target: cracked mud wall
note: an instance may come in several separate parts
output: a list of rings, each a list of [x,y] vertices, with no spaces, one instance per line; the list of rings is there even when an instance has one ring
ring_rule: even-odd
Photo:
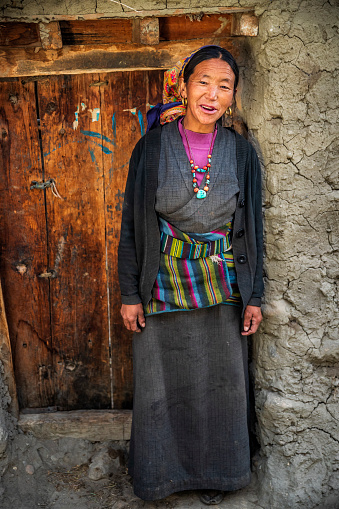
[[[1,480],[3,474],[6,470],[8,465],[8,443],[16,434],[16,417],[18,413],[17,403],[15,399],[16,388],[12,373],[12,358],[9,343],[9,336],[4,306],[2,290],[0,281],[0,501],[3,490]]]
[[[259,149],[265,166],[264,185],[266,243],[266,290],[264,310],[265,319],[260,332],[253,341],[256,385],[257,429],[261,452],[258,470],[261,507],[268,509],[339,509],[339,359],[337,293],[338,269],[338,161],[339,143],[338,139],[339,9],[337,0],[242,0],[210,0],[208,11],[221,6],[252,8],[259,17],[259,36],[247,39],[248,65],[242,71],[241,109],[252,139]],[[73,2],[3,0],[1,15],[42,19],[47,13],[81,15],[101,12],[107,15],[133,15],[109,0]],[[126,3],[137,9],[159,9],[159,15],[173,14],[177,8],[190,9],[193,14],[207,8],[202,0],[177,0],[151,1],[131,0]],[[11,427],[6,409],[8,405],[5,386],[0,385],[0,428],[5,434],[0,443],[4,443]]]
[[[249,40],[250,67],[245,70],[242,102],[244,115],[252,135],[260,147],[265,165],[264,195],[265,200],[266,254],[266,288],[264,312],[265,320],[260,333],[254,340],[255,355],[256,401],[261,458],[258,470],[262,503],[265,508],[311,508],[316,507],[337,509],[339,505],[339,373],[338,316],[338,188],[339,142],[338,138],[339,8],[337,2],[299,1],[264,1],[256,10],[260,16],[259,37]]]
[[[9,394],[8,387],[5,380],[4,366],[0,359],[0,501],[3,493],[3,489],[1,480],[3,475],[7,468],[9,460],[8,453],[8,442],[16,435],[16,420],[10,412],[11,398]]]

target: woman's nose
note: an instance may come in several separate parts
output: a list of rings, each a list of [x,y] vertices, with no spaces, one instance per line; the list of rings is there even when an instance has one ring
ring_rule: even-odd
[[[212,100],[218,99],[217,98],[217,90],[218,90],[217,86],[210,85],[207,90],[207,97]]]

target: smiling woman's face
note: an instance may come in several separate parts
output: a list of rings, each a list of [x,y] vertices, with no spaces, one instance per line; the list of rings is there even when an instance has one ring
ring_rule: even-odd
[[[232,104],[234,89],[235,76],[229,64],[221,59],[209,59],[198,64],[195,68],[187,83],[182,83],[181,90],[182,97],[187,98],[187,110],[184,122],[185,128],[196,132],[212,132],[216,122]]]

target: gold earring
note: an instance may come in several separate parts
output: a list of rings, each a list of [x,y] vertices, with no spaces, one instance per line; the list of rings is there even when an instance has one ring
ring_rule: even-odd
[[[182,101],[183,105],[187,107],[187,98],[183,98]]]
[[[226,114],[230,116],[232,115],[232,110],[230,106],[227,111],[226,109]]]

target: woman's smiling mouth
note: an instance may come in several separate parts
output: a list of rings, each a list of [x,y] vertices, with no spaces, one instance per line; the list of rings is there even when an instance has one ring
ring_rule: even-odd
[[[212,106],[207,105],[203,104],[204,105],[200,105],[200,107],[204,112],[209,113],[214,113],[218,110]]]

